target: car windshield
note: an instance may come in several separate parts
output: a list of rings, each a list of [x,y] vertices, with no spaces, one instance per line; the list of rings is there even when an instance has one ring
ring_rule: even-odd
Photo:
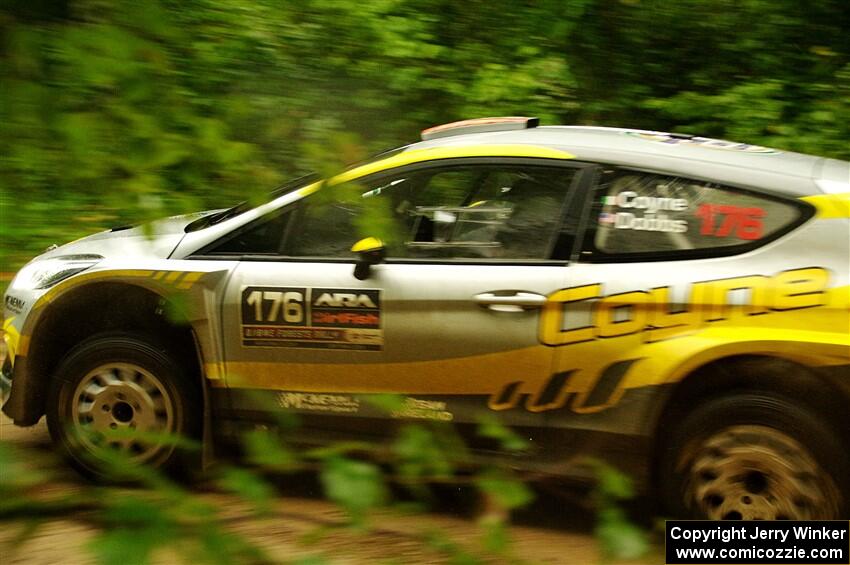
[[[257,204],[252,204],[247,201],[242,201],[234,206],[202,217],[186,226],[185,232],[197,231],[216,224],[241,214],[253,208]],[[269,202],[285,194],[317,181],[321,180],[319,175],[315,173],[310,173],[299,177],[279,186],[268,193],[262,202]],[[403,146],[381,152],[365,160],[349,165],[346,170],[356,168],[372,162],[390,157],[404,150],[408,146]]]
[[[202,217],[186,226],[184,231],[188,233],[199,230],[219,223],[243,213],[254,207],[247,201],[242,201],[234,206]],[[277,187],[266,195],[264,202],[270,201],[284,194],[292,191],[319,180],[318,174],[312,173],[297,178]]]

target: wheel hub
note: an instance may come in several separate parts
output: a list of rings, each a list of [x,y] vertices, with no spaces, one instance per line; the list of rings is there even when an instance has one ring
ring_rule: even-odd
[[[836,515],[839,497],[838,491],[830,477],[799,442],[778,430],[766,426],[740,425],[726,428],[711,436],[694,450],[691,457],[683,457],[679,465],[679,472],[686,472],[685,491],[686,502],[710,519],[740,519],[761,520],[784,519],[802,520],[823,519]]]
[[[155,455],[165,443],[165,437],[152,438],[151,434],[160,436],[175,432],[174,408],[162,382],[148,371],[136,365],[124,363],[111,363],[92,370],[81,380],[74,393],[72,408],[72,420],[84,430],[80,440],[92,451],[105,445],[126,452],[135,459],[145,460]],[[132,432],[147,433],[145,437]]]

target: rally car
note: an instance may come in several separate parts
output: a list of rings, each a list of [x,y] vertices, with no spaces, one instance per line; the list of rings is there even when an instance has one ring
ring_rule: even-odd
[[[327,179],[304,178],[274,192],[266,203],[172,218],[141,227],[111,229],[48,251],[22,268],[5,294],[6,384],[12,388],[2,410],[19,425],[31,426],[45,416],[54,441],[78,468],[97,475],[104,443],[125,451],[139,462],[167,467],[179,461],[172,442],[137,439],[132,431],[187,434],[207,445],[231,422],[261,422],[277,411],[299,414],[307,436],[379,438],[400,421],[450,421],[462,431],[493,415],[528,438],[529,452],[508,463],[564,476],[578,475],[582,457],[602,458],[633,474],[676,514],[722,519],[848,518],[850,473],[850,163],[685,134],[593,127],[539,127],[535,118],[504,118],[460,122],[425,130],[422,141],[388,152]],[[403,397],[399,408],[382,411],[369,397],[387,392]]]

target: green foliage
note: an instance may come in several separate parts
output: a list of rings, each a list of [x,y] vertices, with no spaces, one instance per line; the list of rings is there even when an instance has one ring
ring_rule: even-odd
[[[398,394],[372,394],[360,397],[362,401],[373,406],[388,415],[403,408],[405,403],[405,396]]]
[[[850,13],[846,0],[781,1],[755,0],[588,0],[521,2],[502,0],[378,0],[367,2],[344,0],[145,0],[63,0],[52,2],[10,1],[0,8],[0,274],[13,270],[52,243],[61,243],[111,226],[144,221],[169,214],[257,201],[283,179],[314,170],[326,177],[378,150],[412,141],[421,128],[461,118],[506,114],[537,115],[546,123],[576,123],[677,130],[850,160]],[[47,479],[0,448],[0,518],[21,518],[94,507],[105,529],[95,543],[101,562],[145,562],[162,543],[187,534],[194,540],[187,550],[199,561],[262,560],[261,554],[221,528],[210,508],[201,508],[181,487],[154,473],[133,469],[116,457],[114,467],[158,492],[157,498],[89,492],[93,498],[35,501],[27,494]],[[325,492],[361,526],[370,511],[388,502],[387,476],[381,466],[351,456],[375,451],[369,443],[345,443],[300,454],[280,444],[278,436],[258,430],[244,438],[249,463],[265,471],[285,472],[318,467]],[[471,456],[451,429],[437,426],[405,426],[388,454],[398,480],[425,498],[424,483],[452,476]],[[634,495],[629,480],[612,469],[598,466],[598,533],[608,559],[631,558],[646,551],[646,535],[629,523],[620,505]],[[487,468],[472,481],[502,509],[515,509],[531,500],[529,489],[504,472]],[[217,484],[266,511],[270,485],[251,471],[224,470]],[[528,449],[528,443],[492,418],[480,421],[478,433],[514,453]],[[397,240],[384,209],[373,208],[358,219],[361,234]],[[431,544],[458,564],[479,560],[449,539],[434,535]],[[506,538],[502,523],[492,522],[484,543],[491,553],[504,554]],[[348,185],[317,193],[318,198],[356,198],[358,186]],[[176,298],[165,306],[168,316],[185,321],[188,306]],[[398,397],[373,401],[388,411],[398,410]]]
[[[454,468],[451,454],[446,451],[445,447],[431,430],[422,426],[405,426],[401,430],[393,446],[396,469],[401,479],[405,481],[412,487],[416,487],[425,479],[444,479],[454,475]]]
[[[480,419],[478,429],[478,435],[485,438],[489,438],[498,441],[501,448],[506,451],[513,452],[520,452],[528,450],[530,447],[528,442],[519,436],[512,430],[501,423],[498,418],[491,414],[486,414]]]
[[[597,512],[595,534],[599,541],[603,558],[608,561],[633,560],[644,556],[648,553],[650,546],[648,534],[630,520],[622,507],[622,503],[635,497],[634,487],[630,478],[612,466],[596,461],[590,462],[596,473],[595,499]]]
[[[327,459],[321,473],[321,479],[325,494],[327,498],[343,507],[349,514],[353,524],[359,526],[363,525],[368,511],[380,507],[386,502],[388,494],[384,479],[383,474],[377,466],[371,463],[353,460],[335,456]]]
[[[448,531],[423,531],[419,541],[452,563],[522,562],[513,549],[508,519],[510,512],[527,505],[535,496],[529,487],[507,470],[487,464],[471,465],[470,455],[451,428],[437,422],[411,423],[402,426],[388,451],[378,443],[342,442],[324,448],[301,451],[285,443],[279,431],[292,431],[292,423],[285,420],[283,430],[255,429],[242,436],[248,467],[219,466],[207,474],[220,493],[231,493],[236,502],[226,503],[248,509],[258,516],[272,516],[277,493],[269,476],[317,470],[326,497],[344,509],[355,532],[369,533],[370,516],[380,509],[384,518],[393,508],[414,507],[410,504],[393,504],[389,485],[396,481],[426,502],[431,498],[427,489],[410,488],[434,482],[471,483],[487,508],[479,521],[480,545],[456,540]],[[80,485],[71,494],[45,497],[37,493],[52,480],[50,473],[33,468],[51,469],[52,463],[0,444],[0,465],[4,470],[4,480],[0,485],[0,521],[20,523],[20,533],[7,543],[18,544],[34,535],[45,521],[55,517],[80,519],[96,527],[97,533],[88,546],[99,563],[149,563],[166,557],[192,563],[265,563],[270,561],[261,549],[228,528],[221,515],[220,500],[214,504],[154,470],[136,465],[120,452],[109,450],[102,454],[121,481],[133,480],[146,490]],[[628,560],[646,556],[649,546],[647,533],[632,523],[621,505],[636,495],[630,479],[614,468],[597,461],[589,461],[598,478],[594,496],[597,523],[595,532],[605,560]],[[490,439],[504,439],[509,447],[518,438],[495,420],[483,419],[478,435]],[[301,540],[307,547],[319,547],[325,537],[346,524],[324,525]],[[180,449],[198,450],[196,443],[175,438],[170,441]],[[294,562],[325,563],[326,558],[318,554]],[[388,397],[387,406],[396,406]],[[151,436],[151,442],[164,439]]]
[[[233,493],[238,495],[244,500],[251,503],[254,507],[257,514],[264,515],[269,512],[275,493],[271,486],[258,475],[245,469],[231,468],[223,472],[219,480],[219,485],[224,491]]]
[[[514,1],[382,0],[365,3],[346,0],[305,0],[300,2],[192,0],[66,0],[35,3],[11,0],[0,9],[0,271],[11,271],[52,243],[60,243],[105,228],[176,213],[252,201],[284,179],[311,169],[327,174],[374,151],[412,141],[421,128],[455,119],[498,114],[538,115],[547,123],[580,123],[678,130],[848,159],[850,155],[850,17],[846,1],[618,0]],[[377,211],[359,227],[365,234],[381,236],[384,231]]]
[[[480,565],[483,561],[466,550],[465,550],[454,540],[449,535],[442,531],[430,531],[426,533],[426,543],[434,550],[448,558],[450,565]]]
[[[504,509],[510,510],[523,507],[533,500],[534,494],[528,486],[499,470],[493,469],[482,473],[477,477],[475,483],[482,493],[489,497]]]
[[[105,565],[138,564],[148,563],[154,550],[160,546],[166,546],[176,541],[178,536],[174,516],[164,507],[140,496],[124,495],[110,501],[100,516],[104,524],[104,531],[88,545],[99,561]]]
[[[299,462],[297,455],[283,444],[275,434],[267,430],[253,430],[243,435],[243,445],[246,451],[246,459],[248,463],[270,471],[282,472],[298,468]]]

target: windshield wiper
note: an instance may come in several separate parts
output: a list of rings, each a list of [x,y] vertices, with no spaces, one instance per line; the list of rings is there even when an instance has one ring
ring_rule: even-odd
[[[184,232],[188,233],[202,229],[221,222],[229,218],[242,213],[247,206],[247,202],[242,202],[234,206],[227,209],[203,216],[185,226]]]
[[[188,224],[183,230],[187,233],[205,228],[222,222],[246,211],[252,208],[247,201],[243,201],[232,207],[227,209],[204,216]],[[265,199],[267,202],[293,190],[304,186],[319,179],[318,175],[313,173],[299,177],[278,187],[269,193]]]

